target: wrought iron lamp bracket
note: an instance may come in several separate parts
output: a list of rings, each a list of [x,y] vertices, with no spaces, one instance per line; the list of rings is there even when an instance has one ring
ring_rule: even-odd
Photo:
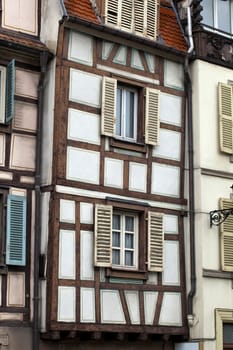
[[[212,227],[212,225],[218,226],[226,220],[229,215],[233,215],[233,208],[228,208],[230,209],[215,210],[211,211],[210,214],[210,227]]]

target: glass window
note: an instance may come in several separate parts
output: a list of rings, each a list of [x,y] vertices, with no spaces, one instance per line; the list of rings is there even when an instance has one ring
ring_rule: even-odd
[[[116,129],[116,136],[126,140],[132,141],[136,141],[137,121],[137,107],[138,95],[136,90],[132,88],[123,86],[118,86],[117,91],[117,106]]]
[[[201,14],[203,18],[203,23],[207,25],[218,29],[227,32],[231,32],[231,10],[232,5],[231,0],[206,0],[202,2],[202,4],[203,10]]]
[[[136,268],[137,262],[137,254],[136,250],[137,246],[136,241],[137,243],[137,231],[138,219],[137,215],[125,213],[114,213],[112,223],[112,261],[113,265],[116,265],[133,268],[132,267]]]
[[[233,347],[233,323],[224,323],[223,326],[223,339],[225,345],[225,343],[229,344],[232,344]]]

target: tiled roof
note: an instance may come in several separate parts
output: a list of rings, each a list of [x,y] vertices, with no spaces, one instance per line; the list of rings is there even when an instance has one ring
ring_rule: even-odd
[[[160,7],[160,25],[159,32],[164,44],[168,47],[176,49],[183,52],[187,51],[187,45],[185,41],[181,30],[176,19],[175,13],[171,7],[169,7],[169,2],[166,0],[161,0],[162,4]],[[68,16],[76,17],[80,19],[94,23],[99,24],[98,19],[91,5],[90,0],[63,0],[67,11]]]
[[[48,49],[45,44],[41,43],[39,40],[24,37],[20,36],[17,36],[13,34],[12,35],[10,34],[2,33],[1,31],[0,36],[0,41],[3,41],[7,43],[10,43],[23,46],[26,47],[43,51],[43,50],[48,51]]]
[[[98,19],[97,18],[91,5],[90,0],[64,0],[64,4],[66,8],[68,15],[71,16],[77,17],[82,19],[85,20],[89,21],[93,23],[99,23]]]
[[[172,8],[164,7],[160,6],[160,27],[159,29],[160,35],[166,45],[167,46],[184,52],[187,51],[187,44],[185,40],[176,18],[176,16]]]

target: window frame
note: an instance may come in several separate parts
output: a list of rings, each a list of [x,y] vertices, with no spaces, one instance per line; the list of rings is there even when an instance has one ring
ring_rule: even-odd
[[[119,82],[117,82],[117,91],[116,114],[116,125],[115,138],[118,139],[129,142],[137,142],[138,138],[138,134],[137,132],[138,128],[139,110],[139,94],[138,89],[130,85],[122,84]],[[133,93],[134,98],[133,105],[133,116],[127,114],[127,103],[128,99],[127,96],[127,92]],[[133,129],[131,126],[130,131],[132,131],[133,136],[131,137],[127,136],[127,122],[132,116],[133,122]],[[117,133],[117,123],[119,112],[118,107],[120,103],[120,117],[119,115],[120,123],[120,134]],[[118,91],[121,90],[122,94],[121,95],[121,100],[120,102],[118,101],[119,97]]]
[[[218,0],[211,0],[212,2],[212,14],[213,12],[212,19],[212,24],[205,23],[203,17],[202,24],[205,26],[207,26],[214,29],[215,30],[226,33],[233,34],[233,4],[231,0],[229,0],[230,2],[230,14],[229,12],[230,19],[229,17],[230,23],[230,30],[229,32],[219,28],[219,12],[220,10],[218,8]],[[204,5],[203,3],[203,7],[202,14],[204,11]]]
[[[227,343],[226,346],[224,345],[223,332],[223,327],[224,323],[233,323],[233,311],[229,309],[217,309],[215,310],[216,324],[216,349],[221,350],[227,349]]]
[[[112,218],[115,214],[120,216],[120,226],[121,224],[120,230],[117,230],[112,227],[112,243],[111,247],[112,253],[112,259],[113,261],[113,250],[119,250],[120,252],[120,262],[121,263],[117,264],[112,261],[112,267],[112,268],[132,270],[138,270],[139,252],[138,244],[139,234],[139,214],[135,212],[114,210],[113,208]],[[133,243],[134,247],[130,249],[125,247],[125,243],[126,230],[124,229],[125,223],[125,219],[128,215],[134,218],[134,228]],[[133,265],[126,265],[125,260],[125,253],[127,250],[133,252]],[[120,231],[120,247],[114,246],[113,243],[113,231]]]
[[[0,66],[0,124],[5,124],[5,111],[6,89],[6,67],[2,66]]]

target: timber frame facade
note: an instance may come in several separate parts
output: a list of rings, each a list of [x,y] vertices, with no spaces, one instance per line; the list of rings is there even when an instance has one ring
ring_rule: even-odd
[[[60,23],[56,61],[54,130],[52,170],[52,181],[44,187],[44,205],[49,207],[49,219],[48,248],[45,274],[46,280],[46,302],[45,331],[42,337],[46,340],[90,339],[97,340],[109,339],[125,341],[134,340],[155,341],[158,346],[165,344],[171,350],[175,341],[181,341],[188,338],[184,252],[184,219],[188,201],[184,198],[185,156],[185,108],[186,94],[184,85],[183,68],[186,46],[182,37],[182,50],[165,44],[165,39],[160,32],[160,42],[155,42],[119,29],[99,23],[98,17],[83,19],[71,11],[72,1],[66,1],[65,5],[69,15]],[[158,4],[160,13],[157,17],[169,15],[176,21],[172,8],[166,3]],[[124,111],[129,107],[131,111],[131,121],[127,120]],[[118,103],[122,108],[120,114]]]

